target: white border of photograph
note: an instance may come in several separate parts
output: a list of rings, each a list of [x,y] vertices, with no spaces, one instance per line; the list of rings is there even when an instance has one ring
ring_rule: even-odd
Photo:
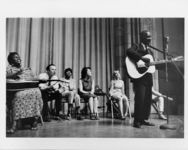
[[[187,89],[186,82],[187,72],[187,68],[185,71],[185,95],[184,102],[185,109],[184,120],[184,138],[180,139],[164,138],[151,139],[137,138],[71,138],[6,138],[5,129],[5,114],[6,110],[5,99],[5,80],[6,58],[6,18],[9,17],[69,17],[120,17],[128,18],[137,17],[184,17],[185,19],[185,57],[186,59],[187,53],[187,27],[188,19],[186,15],[187,13],[187,4],[186,0],[127,0],[129,1],[123,0],[0,0],[0,48],[1,52],[0,67],[0,80],[1,86],[0,93],[1,97],[0,114],[0,149],[72,149],[70,150],[77,149],[75,150],[82,149],[107,149],[109,150],[114,149],[118,150],[121,149],[129,149],[133,150],[137,148],[147,150],[147,149],[158,150],[162,149],[179,150],[183,150],[188,149],[188,142],[187,137],[188,133],[187,128],[187,108],[188,104],[186,100],[187,96],[186,93]],[[185,68],[187,63],[185,59]]]

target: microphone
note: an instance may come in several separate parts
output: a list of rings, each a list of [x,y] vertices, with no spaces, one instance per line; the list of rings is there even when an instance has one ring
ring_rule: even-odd
[[[161,50],[151,45],[148,45],[148,47],[152,48],[152,49],[157,51],[161,53],[165,56],[166,55],[167,56],[174,57],[172,55],[168,54],[168,48],[169,38],[170,40],[169,36],[167,36],[163,38],[163,49]]]

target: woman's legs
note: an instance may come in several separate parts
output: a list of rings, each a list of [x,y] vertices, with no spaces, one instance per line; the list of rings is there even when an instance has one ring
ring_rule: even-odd
[[[75,93],[74,96],[75,105],[76,109],[76,113],[79,114],[80,114],[80,96],[79,95]]]
[[[90,119],[93,120],[98,120],[99,119],[98,112],[98,102],[97,97],[93,97],[95,98],[91,97],[89,100],[89,105],[91,114]]]
[[[93,101],[93,97],[90,97],[89,99],[89,103],[88,101],[89,105],[90,113],[93,114],[94,112],[93,105],[94,107]]]
[[[120,112],[122,118],[123,116],[123,98],[118,98],[118,105]]]
[[[128,111],[129,107],[129,104],[128,99],[124,94],[123,99],[124,113],[125,111],[124,116],[127,116]]]
[[[96,96],[94,99],[94,108],[95,120],[99,120],[98,107],[98,100]]]
[[[94,115],[95,113],[98,117],[98,100],[96,96],[94,99],[93,97],[94,109],[93,107],[94,111]]]

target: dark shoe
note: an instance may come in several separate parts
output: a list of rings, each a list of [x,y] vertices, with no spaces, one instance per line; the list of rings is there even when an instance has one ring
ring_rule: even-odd
[[[96,120],[96,118],[94,114],[91,114],[90,116],[90,120]]]
[[[99,116],[97,115],[95,115],[95,120],[100,120]]]
[[[37,130],[38,128],[37,129],[38,124],[37,120],[35,120],[32,125],[31,128],[31,130]]]
[[[134,122],[133,127],[137,128],[141,128],[141,123],[139,122]]]
[[[51,115],[54,116],[56,115],[56,112],[54,108],[51,112]]]
[[[33,126],[32,125],[31,130],[38,130],[38,127],[37,126]]]
[[[13,128],[10,129],[5,132],[8,134],[14,134],[15,133],[15,129]]]
[[[65,120],[71,120],[71,115],[69,113],[66,117],[65,115]]]
[[[55,120],[59,120],[60,122],[61,118],[58,116],[53,116],[53,118],[51,119]]]
[[[127,118],[124,116],[120,116],[119,120],[120,119],[121,120],[125,120]]]
[[[83,116],[79,115],[77,116],[77,120],[84,120],[85,118]]]
[[[65,119],[66,116],[62,114],[61,114],[58,116],[62,119]]]
[[[51,119],[49,118],[44,118],[43,121],[46,122],[51,122]]]
[[[166,120],[168,119],[162,114],[160,114],[159,117],[159,119]]]
[[[155,126],[155,124],[150,122],[144,121],[141,122],[142,125],[151,126]]]

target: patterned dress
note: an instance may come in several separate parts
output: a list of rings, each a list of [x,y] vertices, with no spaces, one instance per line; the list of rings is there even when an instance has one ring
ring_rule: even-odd
[[[11,100],[11,106],[13,113],[13,120],[15,120],[32,117],[38,116],[42,113],[41,112],[43,105],[43,103],[40,90],[38,89],[40,88],[26,88],[28,89],[19,90],[15,92],[11,92],[7,91],[7,100],[9,104]],[[19,77],[21,79],[17,82],[27,80],[32,80],[34,76],[33,75],[31,70],[27,68],[22,68],[23,72]],[[10,75],[15,73],[19,71],[21,69],[9,65],[6,71],[7,75]],[[8,98],[13,97],[10,99]]]

